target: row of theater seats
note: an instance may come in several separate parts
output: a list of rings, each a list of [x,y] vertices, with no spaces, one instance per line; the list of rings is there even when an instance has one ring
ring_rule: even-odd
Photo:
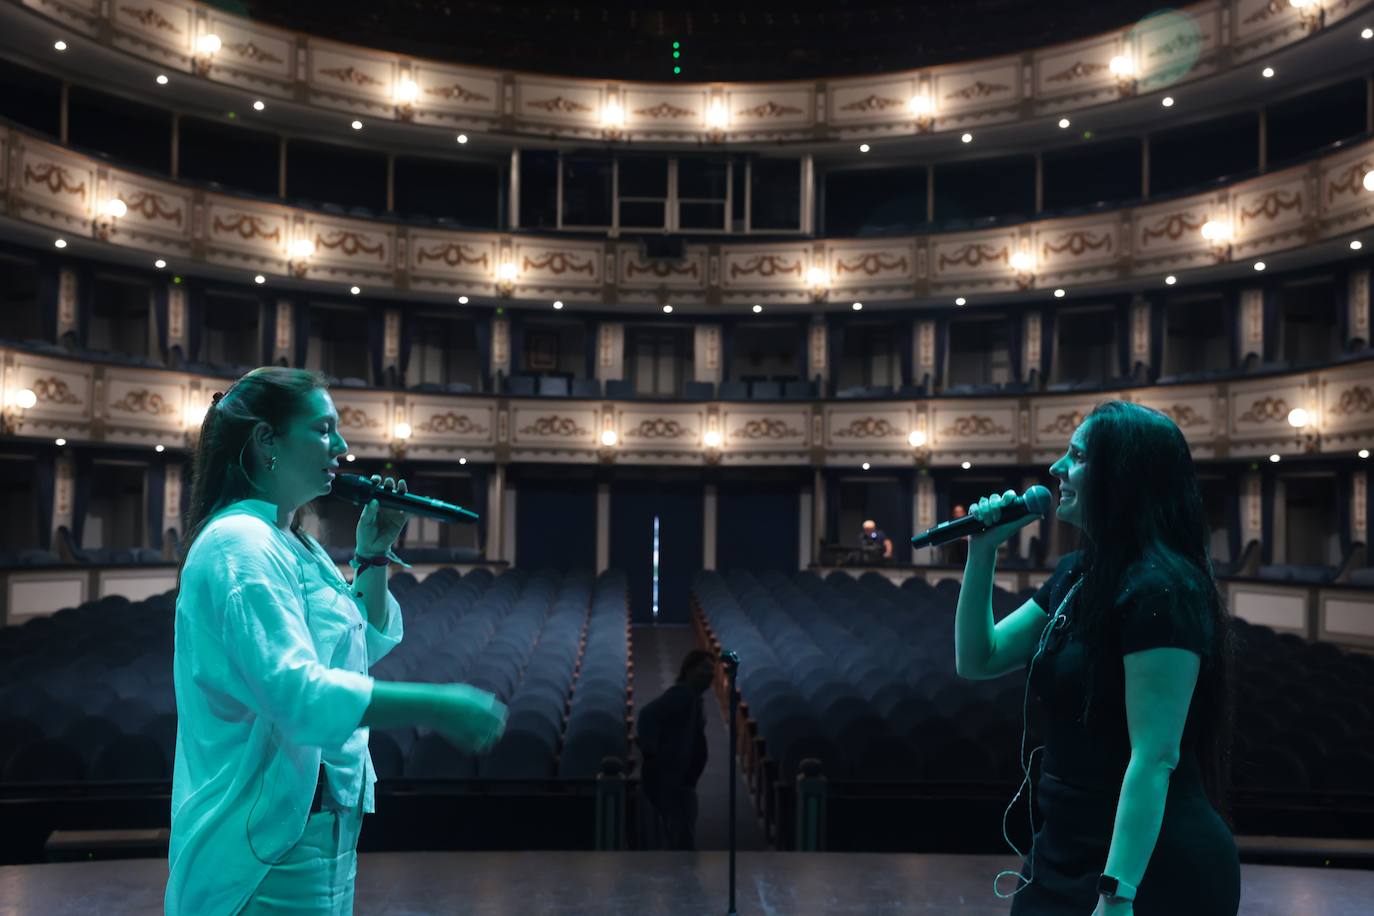
[[[830,779],[932,781],[1016,781],[1023,680],[1020,676],[968,682],[954,672],[953,619],[960,586],[951,578],[934,585],[915,577],[900,586],[873,572],[856,579],[837,571],[823,580],[812,573],[700,573],[693,588],[696,604],[715,639],[740,653],[739,690],[770,759],[777,762],[780,779],[790,783],[802,758],[818,757]],[[1241,789],[1288,791],[1362,791],[1374,766],[1374,658],[1234,619],[1236,718],[1233,785]],[[998,616],[1011,612],[1035,593],[1030,588],[1017,595],[995,587],[992,604]]]
[[[474,759],[462,754],[437,735],[403,728],[372,732],[374,763],[382,778],[587,779],[597,774],[603,756],[627,756],[630,672],[626,583],[622,573],[570,573],[475,570],[464,575],[445,567],[418,583],[408,572],[392,576],[392,589],[405,614],[406,637],[371,673],[380,678],[435,682],[470,681],[494,692],[512,707],[508,733],[489,755]],[[172,677],[174,598],[171,592],[137,602],[113,596],[0,630],[0,783],[155,781],[169,779],[177,728]]]

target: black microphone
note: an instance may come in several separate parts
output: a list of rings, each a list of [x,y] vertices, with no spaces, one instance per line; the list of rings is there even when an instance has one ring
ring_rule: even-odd
[[[1045,516],[1051,508],[1052,500],[1050,491],[1044,486],[1036,485],[1027,489],[1025,493],[1010,502],[1002,503],[999,521],[992,525],[985,525],[971,514],[939,524],[910,539],[913,548],[931,547],[940,545],[972,535],[978,534],[1029,515]]]
[[[380,506],[447,522],[476,522],[479,517],[476,513],[458,506],[409,493],[401,493],[382,488],[381,484],[359,475],[339,473],[335,476],[330,495],[363,508],[374,498],[379,501]]]

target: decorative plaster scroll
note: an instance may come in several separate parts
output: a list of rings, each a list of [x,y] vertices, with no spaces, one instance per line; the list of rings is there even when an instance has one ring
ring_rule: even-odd
[[[378,429],[383,427],[383,422],[370,418],[365,411],[350,405],[344,405],[338,408],[339,420],[338,426],[342,428],[357,429]]]
[[[1266,193],[1253,208],[1242,208],[1240,218],[1242,224],[1251,219],[1255,219],[1262,215],[1271,221],[1282,212],[1289,209],[1298,209],[1301,213],[1302,196],[1300,192],[1287,192],[1280,189]]]
[[[699,262],[693,261],[679,265],[675,265],[665,261],[653,261],[643,264],[631,261],[626,264],[626,279],[631,279],[637,274],[650,274],[663,280],[670,276],[690,276],[694,278],[699,278]]]
[[[223,46],[248,60],[261,63],[284,63],[281,59],[250,42],[229,44]]]
[[[63,193],[74,194],[85,197],[86,185],[84,181],[79,184],[74,184],[67,170],[60,165],[49,163],[38,167],[26,164],[25,169],[25,177],[26,183],[46,185],[53,194]]]
[[[802,110],[796,107],[787,105],[782,105],[770,100],[762,104],[750,108],[738,110],[736,114],[743,117],[754,117],[759,118],[770,117],[774,118],[792,114],[800,114]]]
[[[456,83],[447,86],[429,87],[424,89],[424,93],[440,96],[447,99],[462,102],[481,102],[490,101],[490,97],[467,89],[460,84]]]
[[[1078,410],[1073,410],[1068,413],[1057,414],[1050,423],[1040,428],[1040,432],[1044,434],[1069,436],[1083,422],[1084,414]]]
[[[177,408],[159,393],[150,391],[146,389],[129,390],[121,399],[110,404],[108,409],[128,413],[146,413],[156,415],[171,415],[177,413]]]
[[[908,104],[901,100],[889,98],[871,94],[865,98],[840,106],[841,110],[865,112],[872,111],[884,111],[890,108],[903,106]]]
[[[868,276],[872,276],[884,271],[898,270],[904,273],[909,269],[908,259],[904,256],[889,258],[880,253],[871,253],[857,257],[850,262],[837,257],[835,273],[837,277],[847,272],[861,272]]]
[[[641,421],[637,427],[627,433],[627,438],[680,439],[693,433],[676,420],[668,418],[650,418]]]
[[[341,82],[350,83],[360,86],[375,85],[382,86],[382,81],[352,66],[344,68],[336,68],[322,69],[318,71],[323,75],[332,77]]]
[[[1172,241],[1178,240],[1185,231],[1195,231],[1200,230],[1205,220],[1199,218],[1191,219],[1185,214],[1176,213],[1164,218],[1151,227],[1146,227],[1142,233],[1142,245],[1147,243],[1153,238],[1167,238]]]
[[[968,100],[975,98],[984,98],[1001,92],[1010,91],[1010,85],[998,83],[989,83],[979,80],[958,90],[952,91],[945,96],[946,100],[958,98]]]
[[[39,403],[65,404],[78,404],[82,401],[69,387],[66,381],[54,376],[35,380],[29,384],[29,388],[34,392]]]
[[[330,249],[336,249],[345,256],[350,256],[360,253],[375,255],[380,259],[384,259],[385,243],[380,241],[373,245],[367,244],[359,233],[340,230],[331,234],[328,239],[317,234],[315,240],[317,246]]]
[[[1336,404],[1329,408],[1329,412],[1336,415],[1350,415],[1374,412],[1374,389],[1368,386],[1359,385],[1342,391]]]
[[[1241,420],[1258,423],[1265,423],[1285,420],[1290,410],[1284,398],[1278,398],[1266,397],[1254,401],[1249,409],[1238,417]]]
[[[565,98],[560,95],[549,99],[526,101],[527,107],[539,108],[549,112],[559,111],[565,113],[587,112],[592,110],[590,106]]]
[[[1267,4],[1244,18],[1243,23],[1249,25],[1264,21],[1275,15],[1280,15],[1288,8],[1289,3],[1278,0],[1270,0]]]
[[[534,436],[579,437],[589,435],[590,431],[580,426],[575,419],[560,416],[556,414],[537,418],[534,422],[518,430],[521,434]]]
[[[591,257],[581,263],[566,252],[549,252],[543,259],[533,259],[527,255],[523,257],[521,270],[548,270],[557,276],[567,272],[578,273],[585,273],[589,276],[595,276],[595,268]]]
[[[730,267],[730,274],[732,279],[741,276],[755,274],[761,277],[768,277],[780,274],[789,274],[794,273],[800,276],[804,275],[800,258],[794,263],[789,264],[783,257],[775,255],[758,255],[748,260],[742,265],[732,263]]]
[[[731,433],[732,438],[753,440],[764,439],[781,439],[796,438],[802,435],[801,431],[788,425],[785,421],[766,418],[762,418],[747,421]]]
[[[970,243],[957,251],[954,255],[941,254],[938,259],[939,267],[943,268],[951,265],[964,264],[972,269],[985,261],[1002,261],[1009,264],[1009,254],[1007,248],[999,248],[981,243]]]
[[[1111,233],[1104,233],[1098,238],[1085,231],[1075,231],[1062,236],[1063,241],[1059,243],[1044,242],[1042,246],[1042,254],[1047,257],[1051,254],[1067,253],[1076,257],[1090,250],[1098,250],[1104,248],[1110,253],[1113,242]]]
[[[1047,77],[1047,82],[1065,82],[1090,76],[1109,68],[1108,64],[1096,62],[1090,62],[1086,63],[1080,60],[1064,70],[1058,72]]]
[[[1209,426],[1211,421],[1197,412],[1193,407],[1186,405],[1173,404],[1164,406],[1156,406],[1155,409],[1169,417],[1180,429],[1196,426]]]
[[[484,435],[489,431],[488,427],[475,422],[468,416],[464,414],[458,414],[451,410],[441,414],[434,414],[426,421],[417,424],[416,428],[427,432],[439,434],[452,433],[479,436]]]
[[[833,436],[839,438],[885,438],[903,435],[888,419],[869,416],[853,420],[845,427],[834,432]]]
[[[477,264],[488,267],[489,256],[486,252],[476,256],[471,256],[466,253],[470,250],[469,246],[458,243],[449,243],[427,249],[418,247],[416,258],[417,264],[422,264],[428,260],[434,260],[441,261],[451,267],[457,267],[463,264]]]
[[[972,436],[1002,436],[1007,434],[1011,431],[1000,426],[990,417],[979,415],[970,415],[956,418],[951,425],[941,432],[941,436],[964,438]]]
[[[696,117],[696,111],[672,105],[664,100],[657,105],[633,110],[635,114],[654,119],[671,118]]]
[[[182,34],[181,30],[175,26],[175,24],[161,16],[159,12],[152,6],[141,9],[135,7],[123,6],[120,10],[144,26],[163,31],[169,31],[175,34]]]
[[[257,237],[280,244],[281,238],[281,226],[274,227],[270,233],[266,231],[265,223],[261,218],[248,214],[237,214],[235,219],[227,219],[216,215],[213,224],[214,231],[236,233],[246,240],[250,240]]]
[[[1371,166],[1365,162],[1360,162],[1352,165],[1342,172],[1339,180],[1328,183],[1327,188],[1327,204],[1331,203],[1335,196],[1344,193],[1355,195],[1362,193],[1363,174],[1371,170]]]
[[[173,210],[164,206],[164,199],[156,193],[144,191],[140,191],[129,196],[125,203],[129,211],[138,212],[147,220],[159,219],[173,221],[178,225],[182,225],[183,215],[183,209],[179,207]]]
[[[1210,40],[1211,36],[1204,34],[1200,32],[1181,32],[1169,41],[1159,45],[1148,53],[1148,57],[1168,56],[1204,43]]]

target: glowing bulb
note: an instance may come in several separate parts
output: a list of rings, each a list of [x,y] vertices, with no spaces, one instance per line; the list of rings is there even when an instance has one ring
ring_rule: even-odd
[[[1162,106],[1168,108],[1174,106],[1174,98],[1171,96],[1165,96],[1161,101]]]
[[[467,296],[459,296],[458,299],[459,304],[467,304],[469,300]]]
[[[511,261],[507,261],[500,264],[498,276],[501,280],[508,281],[515,281],[518,271],[515,263]]]
[[[351,123],[351,128],[355,130],[361,130],[364,124],[359,120],[354,119]]]
[[[755,304],[751,307],[754,314],[758,314],[762,313],[763,309],[760,304]]]
[[[961,135],[961,142],[966,144],[972,142],[973,138],[972,134],[967,132]]]
[[[1298,407],[1290,410],[1287,416],[1287,419],[1290,425],[1295,428],[1302,428],[1307,426],[1310,421],[1310,414],[1306,409]]]
[[[1173,275],[1169,275],[1164,280],[1165,284],[1170,286],[1174,285],[1177,281],[1177,277]]]
[[[155,452],[161,453],[165,450],[165,446],[161,444],[157,444],[155,447]]]
[[[926,441],[926,435],[923,431],[915,430],[910,433],[908,437],[909,444],[913,447],[920,447],[924,445]]]
[[[1204,239],[1211,241],[1223,241],[1229,238],[1231,233],[1231,228],[1229,223],[1225,221],[1215,220],[1206,220],[1201,228],[1201,233]]]
[[[972,466],[970,461],[965,461],[961,463],[961,468],[965,470],[969,470]]]
[[[1060,288],[1056,288],[1053,293],[1055,298],[1063,298],[1066,294],[1064,289]]]
[[[187,428],[192,429],[199,428],[203,423],[205,416],[208,411],[208,405],[202,404],[188,403],[185,408],[184,413],[184,421]]]
[[[252,107],[257,111],[262,112],[265,108],[265,103],[261,100],[255,100]]]
[[[909,111],[914,115],[921,116],[929,114],[932,108],[931,101],[929,97],[925,95],[915,95],[910,98],[907,103]]]
[[[127,212],[127,206],[120,198],[112,198],[106,202],[103,209],[106,214],[112,217],[119,218],[124,216]]]
[[[663,313],[667,314],[671,314],[673,311],[673,306],[670,304],[665,304],[662,308]]]
[[[1363,39],[1368,40],[1374,37],[1374,28],[1366,27],[1361,31],[1360,36]]]
[[[168,77],[164,74],[159,74],[155,80],[158,85],[167,85],[168,81]]]
[[[1370,455],[1369,449],[1361,449],[1357,454],[1358,457],[1362,459],[1368,459]]]
[[[457,462],[461,465],[466,465],[467,461],[467,457],[460,457],[459,462]]]
[[[1070,127],[1071,123],[1070,119],[1066,118],[1062,118],[1058,121],[1058,125],[1062,130]]]
[[[1261,73],[1262,77],[1267,78],[1272,78],[1275,74],[1275,70],[1271,67],[1265,67]]]
[[[261,274],[257,274],[254,278],[254,282],[259,285],[265,284],[266,280],[265,276]]]
[[[60,52],[67,50],[67,45],[65,41],[59,40],[54,43],[54,49]]]
[[[1362,182],[1364,188],[1368,191],[1374,192],[1374,171],[1371,171],[1364,174]]]
[[[359,295],[361,291],[359,286],[354,285],[350,287],[350,293],[353,295]]]
[[[1111,58],[1109,62],[1109,68],[1112,73],[1119,76],[1124,75],[1130,75],[1134,69],[1134,65],[1133,61],[1129,56],[1123,55],[1118,55]]]
[[[55,444],[59,447],[65,446],[67,444],[67,440],[61,437],[55,438]]]
[[[1358,251],[1362,249],[1362,242],[1359,240],[1352,240],[1349,245],[1350,249]]]
[[[855,302],[851,304],[854,311],[858,311],[862,310],[863,306],[863,302]]]
[[[31,389],[25,388],[18,391],[14,397],[14,404],[20,408],[26,410],[35,406],[37,402],[37,398],[35,392]]]
[[[869,471],[872,465],[868,462],[864,462],[861,467],[865,471]]]
[[[1269,461],[1272,463],[1277,463],[1281,460],[1279,454],[1271,454],[1269,457]]]
[[[419,87],[413,80],[405,78],[398,81],[395,88],[395,96],[397,101],[402,104],[411,104],[418,98],[419,92]]]
[[[212,55],[218,52],[222,46],[222,42],[218,35],[212,33],[208,33],[200,37],[197,42],[197,48],[200,53],[204,55]]]
[[[561,300],[555,300],[553,303],[553,308],[556,310],[560,310],[565,306]]]
[[[956,306],[965,306],[967,301],[966,298],[961,296],[956,298],[955,301]]]
[[[705,446],[709,448],[719,448],[722,442],[722,434],[718,431],[713,430],[705,433],[703,439]]]
[[[1253,269],[1258,272],[1266,269],[1266,264],[1262,261],[1256,261],[1253,266]]]
[[[716,100],[711,103],[707,113],[707,122],[709,127],[718,129],[726,127],[728,123],[728,115],[722,101]]]
[[[866,153],[870,151],[870,145],[866,143],[859,145],[859,151],[862,153]]]
[[[1025,252],[1016,252],[1011,257],[1010,264],[1013,269],[1019,272],[1024,272],[1030,270],[1032,263],[1031,256]]]
[[[612,429],[605,429],[601,434],[601,442],[603,446],[612,447],[616,445],[618,441],[618,435],[616,431]]]
[[[346,461],[350,463],[356,461],[356,455],[352,453],[348,453],[345,458]]]
[[[460,134],[456,136],[456,141],[460,144],[465,144],[468,142],[468,138],[466,134]]]
[[[67,247],[67,243],[65,239],[59,238],[54,241],[54,246],[59,249],[63,249]]]
[[[163,259],[158,258],[154,263],[155,268],[159,269],[163,269],[167,266],[167,262]]]
[[[619,126],[623,123],[624,117],[623,110],[616,99],[609,99],[603,107],[602,112],[602,124],[608,126]]]
[[[315,252],[315,245],[313,241],[307,238],[299,238],[292,241],[290,248],[290,256],[294,259],[310,258]]]
[[[410,438],[412,431],[411,425],[403,421],[395,424],[394,433],[395,438],[404,440]]]
[[[828,272],[822,267],[814,266],[808,269],[807,277],[809,285],[813,287],[823,287],[828,286],[829,282]]]

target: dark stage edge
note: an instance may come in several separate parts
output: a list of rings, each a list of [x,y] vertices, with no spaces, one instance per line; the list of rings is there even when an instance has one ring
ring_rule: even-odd
[[[389,916],[429,916],[433,914],[479,914],[483,916],[681,916],[727,913],[727,858],[724,852],[565,852],[465,853],[367,853],[360,857],[355,913]],[[750,852],[740,854],[737,899],[739,916],[829,916],[833,914],[950,914],[954,916],[1003,916],[1011,903],[992,896],[992,877],[1015,861],[1001,856]],[[61,916],[67,914],[114,916],[161,913],[166,873],[165,860],[128,860],[0,867],[0,916]],[[1251,916],[1369,916],[1374,899],[1374,871],[1327,870],[1261,865],[1244,865],[1241,913]]]

